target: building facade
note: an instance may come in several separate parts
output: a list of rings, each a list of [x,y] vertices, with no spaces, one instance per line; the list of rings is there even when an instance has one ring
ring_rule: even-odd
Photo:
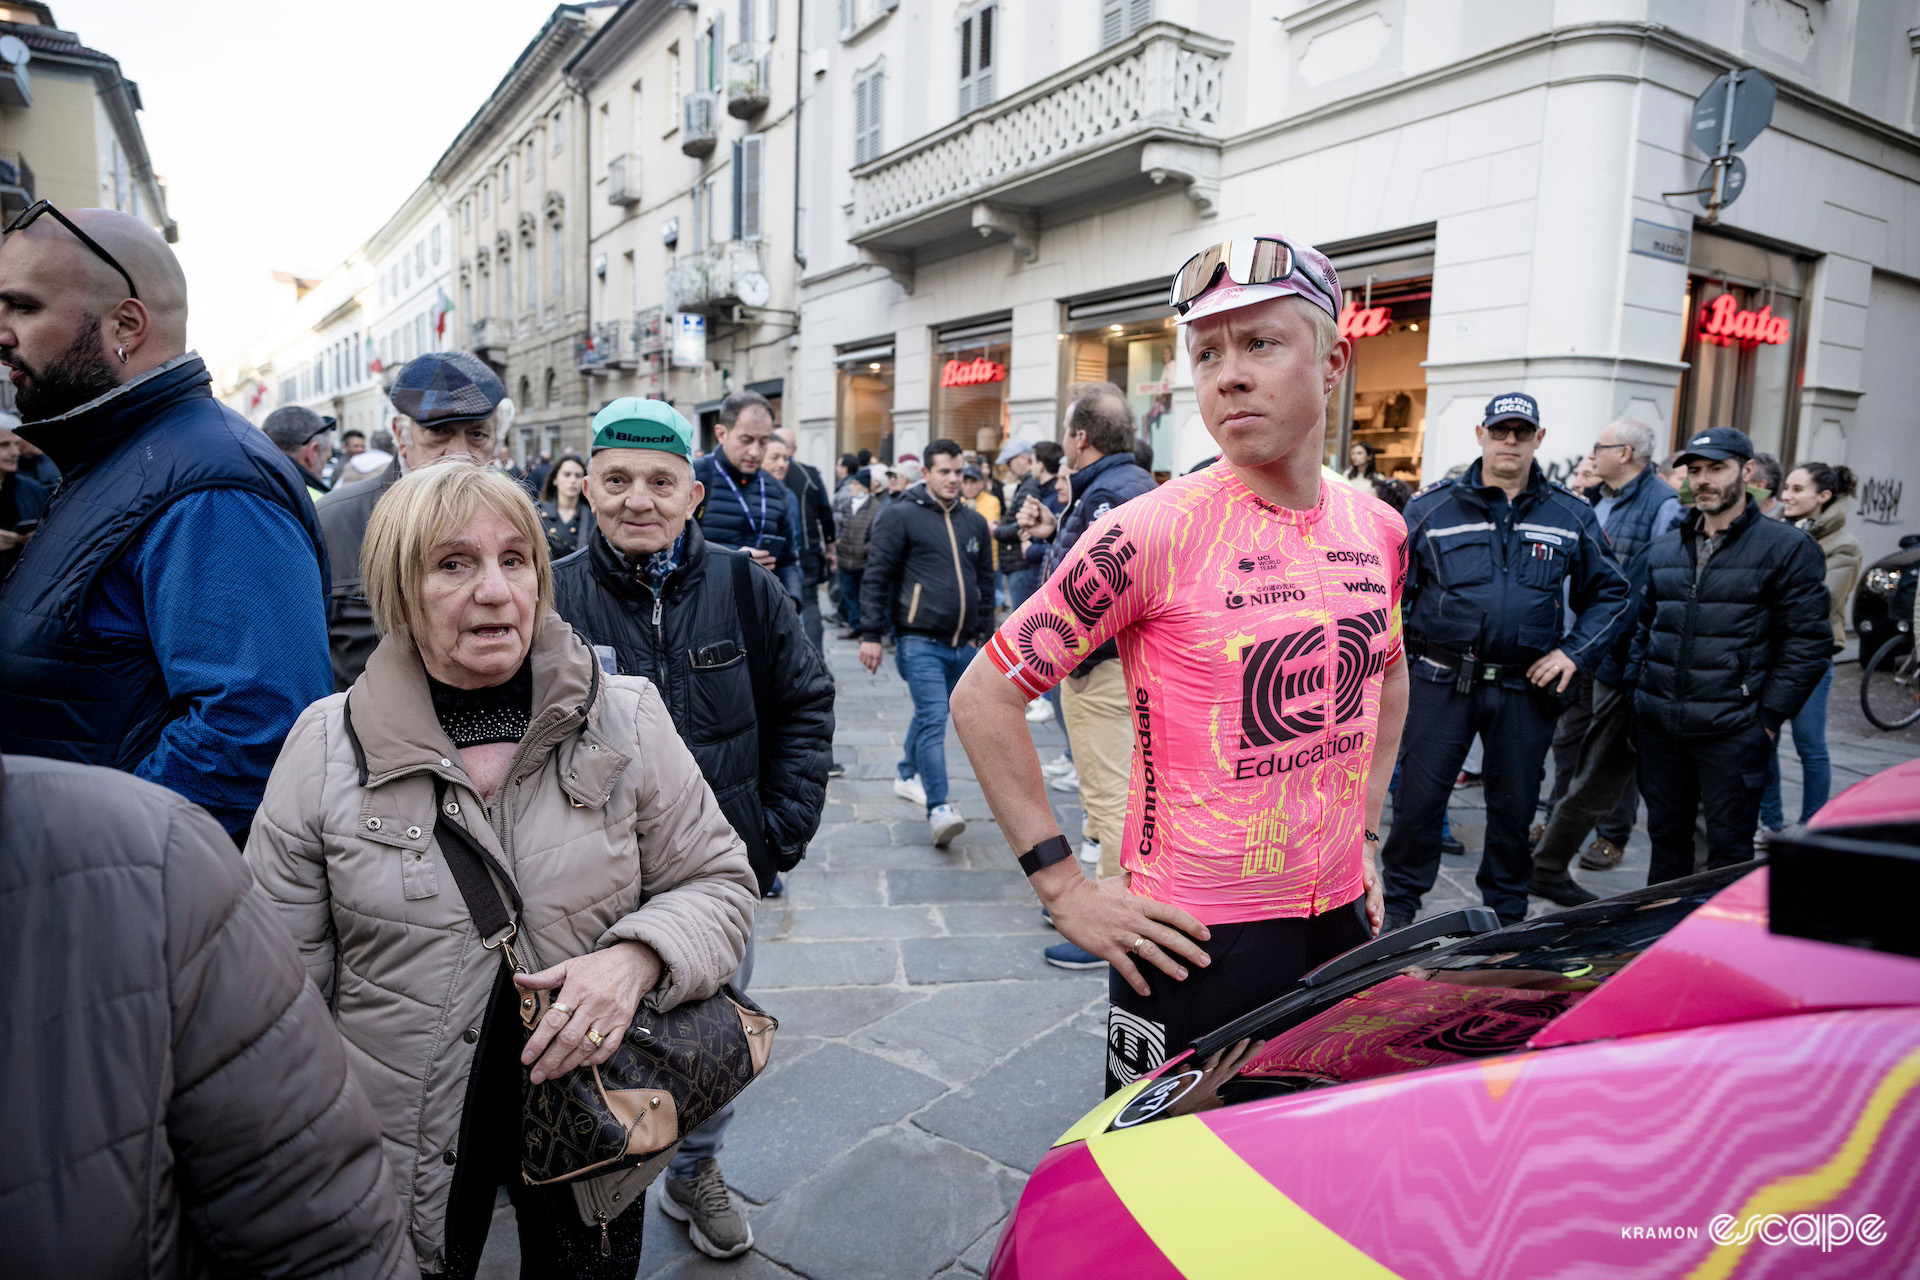
[[[562,5],[556,8],[504,78],[434,166],[429,178],[451,214],[457,315],[465,318],[464,344],[499,373],[517,409],[510,444],[516,459],[585,448],[590,417],[588,376],[581,372],[581,354],[589,340],[587,245],[589,185],[585,100],[566,79],[563,68],[616,6],[609,4]]]
[[[798,0],[633,0],[620,8],[568,64],[568,75],[586,96],[590,123],[591,193],[587,209],[593,330],[581,357],[595,408],[622,394],[668,399],[696,423],[709,447],[720,403],[731,391],[754,389],[782,408],[798,318],[794,204],[780,195],[794,191],[796,124],[801,59],[797,29]]]
[[[1109,379],[1128,390],[1163,473],[1184,470],[1211,454],[1164,294],[1170,275],[1190,253],[1229,236],[1286,233],[1328,250],[1346,287],[1355,368],[1329,411],[1328,456],[1365,439],[1392,473],[1427,482],[1476,454],[1471,428],[1492,394],[1521,388],[1540,398],[1548,431],[1541,461],[1564,476],[1611,417],[1638,416],[1671,443],[1699,427],[1732,421],[1781,458],[1845,462],[1863,477],[1861,536],[1871,558],[1917,525],[1898,497],[1920,474],[1907,408],[1920,375],[1898,347],[1920,311],[1920,140],[1915,134],[1915,0],[1599,0],[1486,5],[1390,0],[1259,3],[1252,0],[998,0],[894,6],[882,0],[851,0],[810,13],[799,199],[806,231],[797,417],[810,451],[914,452],[934,435],[986,450],[1010,435],[1052,439],[1067,385]],[[1707,157],[1688,140],[1693,102],[1719,74],[1757,67],[1779,86],[1771,124],[1744,152],[1746,189],[1710,224],[1696,194]]]
[[[360,292],[367,328],[361,339],[360,358],[377,393],[367,405],[368,416],[377,416],[380,426],[389,426],[394,412],[385,394],[404,363],[426,352],[465,349],[465,317],[456,310],[452,222],[438,189],[424,181],[361,250],[371,280]],[[350,410],[355,426],[362,415]]]

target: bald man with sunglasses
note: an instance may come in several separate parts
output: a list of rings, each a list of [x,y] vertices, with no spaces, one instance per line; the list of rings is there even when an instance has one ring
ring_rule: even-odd
[[[187,284],[174,253],[152,228],[125,213],[99,209],[61,211],[40,200],[8,225],[0,249],[0,354],[23,421],[17,433],[52,457],[64,479],[0,592],[0,751],[120,768],[166,787],[209,810],[236,839],[243,838],[287,731],[301,709],[332,691],[324,613],[329,569],[314,509],[295,466],[261,432],[213,398],[206,365],[186,347]]]
[[[1534,397],[1511,391],[1492,398],[1475,433],[1483,455],[1462,476],[1428,485],[1406,507],[1409,559],[1403,602],[1406,647],[1412,676],[1392,828],[1382,849],[1387,929],[1409,925],[1438,875],[1442,821],[1451,789],[1476,733],[1487,748],[1483,770],[1488,825],[1476,885],[1505,925],[1527,916],[1532,863],[1529,834],[1556,719],[1571,699],[1575,676],[1595,669],[1630,622],[1628,582],[1591,507],[1570,489],[1548,479],[1534,458],[1546,435]],[[1562,633],[1563,600],[1569,597],[1576,617]]]

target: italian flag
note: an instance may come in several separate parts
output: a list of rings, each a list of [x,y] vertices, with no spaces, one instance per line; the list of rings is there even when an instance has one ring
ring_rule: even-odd
[[[365,339],[367,364],[368,372],[376,374],[383,372],[383,363],[379,358],[374,340],[369,331]]]
[[[452,302],[443,289],[437,289],[438,299],[435,308],[434,328],[437,336],[444,337],[448,313],[454,309]]]

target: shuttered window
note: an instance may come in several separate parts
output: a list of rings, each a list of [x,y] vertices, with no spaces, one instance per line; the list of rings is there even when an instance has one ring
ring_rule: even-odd
[[[738,41],[744,46],[752,46],[756,38],[755,21],[755,0],[739,0],[738,11]]]
[[[855,121],[854,164],[864,164],[882,153],[882,126],[884,91],[884,71],[878,69],[854,81],[854,113]]]
[[[853,31],[855,16],[855,0],[839,0],[839,32],[843,39]]]
[[[1154,20],[1154,0],[1101,0],[1100,23],[1100,43],[1104,49],[1129,37]]]
[[[764,236],[764,135],[751,134],[734,143],[734,186],[733,239],[758,242]]]
[[[959,114],[964,115],[993,101],[995,5],[986,5],[963,20],[960,27]]]

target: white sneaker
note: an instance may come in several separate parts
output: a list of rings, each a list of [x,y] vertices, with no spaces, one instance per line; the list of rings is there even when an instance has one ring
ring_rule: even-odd
[[[896,778],[894,785],[894,792],[900,798],[925,807],[927,802],[924,788],[917,776],[909,778]]]
[[[1077,856],[1084,865],[1090,868],[1097,868],[1102,854],[1101,844],[1096,840],[1084,840],[1080,847]]]
[[[1072,759],[1063,752],[1042,765],[1043,774],[1049,778],[1056,777],[1066,771],[1075,768]]]
[[[1069,762],[1067,769],[1055,776],[1048,784],[1054,790],[1067,793],[1077,792],[1079,788],[1079,780],[1076,768]]]
[[[1030,700],[1025,713],[1027,721],[1034,724],[1043,724],[1051,721],[1056,717],[1051,703],[1044,698]]]
[[[966,827],[965,821],[952,804],[941,804],[933,809],[929,815],[929,823],[934,846],[940,848],[945,848],[949,842],[963,832]]]

